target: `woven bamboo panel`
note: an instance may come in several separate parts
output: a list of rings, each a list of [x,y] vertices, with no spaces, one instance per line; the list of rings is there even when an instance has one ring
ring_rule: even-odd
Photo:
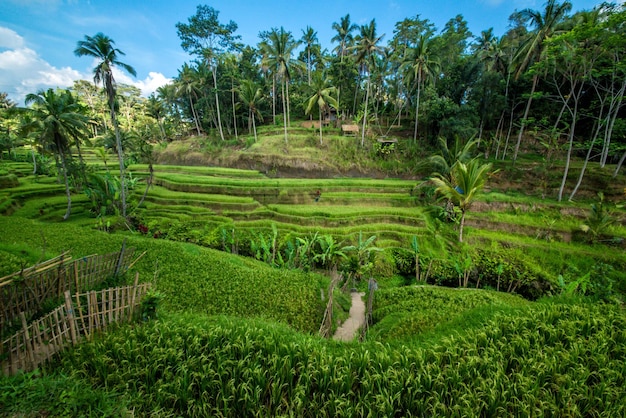
[[[22,329],[4,341],[0,347],[0,370],[5,374],[15,374],[18,370],[27,371],[32,371],[69,345],[78,343],[84,336],[90,338],[96,331],[105,330],[111,323],[118,323],[129,322],[136,317],[137,306],[150,288],[150,283],[136,284],[135,285],[88,292],[77,294],[71,299],[69,290],[64,293],[65,303],[54,310],[44,317],[27,324],[25,315],[21,312]]]
[[[123,246],[122,251],[101,255],[86,256],[73,261],[67,252],[50,260],[0,279],[0,336],[7,327],[19,325],[19,315],[23,312],[28,319],[38,312],[41,312],[44,302],[62,298],[65,291],[80,292],[95,287],[114,274],[125,272],[131,262],[134,252],[132,248],[126,249]]]

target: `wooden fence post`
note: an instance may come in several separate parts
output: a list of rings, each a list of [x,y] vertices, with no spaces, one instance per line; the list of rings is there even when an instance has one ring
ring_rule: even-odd
[[[119,273],[123,264],[124,255],[125,251],[126,243],[126,238],[124,238],[117,263],[114,274],[114,276],[118,276]]]
[[[69,290],[66,290],[64,293],[66,314],[69,323],[71,340],[72,341],[72,345],[76,345],[78,341],[77,337],[75,317],[73,307],[70,296]]]
[[[26,349],[28,360],[32,366],[35,362],[34,355],[34,351],[32,345],[32,341],[31,341],[27,322],[25,317],[24,312],[20,312],[20,317],[22,325],[24,337],[24,344]]]
[[[139,272],[137,272],[134,280],[131,299],[130,314],[131,318],[133,318],[135,310],[135,304],[137,293],[137,289],[139,277]]]

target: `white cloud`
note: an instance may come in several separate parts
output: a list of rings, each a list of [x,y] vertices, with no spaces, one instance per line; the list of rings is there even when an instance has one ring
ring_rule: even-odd
[[[142,80],[135,80],[125,73],[116,68],[114,68],[113,76],[118,83],[121,83],[134,86],[138,88],[142,91],[142,95],[146,97],[157,90],[157,88],[172,82],[173,80],[164,76],[162,73],[154,72],[150,72],[146,78]]]
[[[24,39],[14,31],[8,28],[4,27],[0,27],[0,48],[7,48],[12,49],[19,48],[23,47],[24,43]]]
[[[84,79],[92,81],[93,77],[91,73],[83,73],[70,67],[57,68],[46,61],[34,50],[26,46],[23,38],[15,32],[5,27],[0,27],[0,48],[6,49],[0,53],[0,90],[8,93],[10,99],[22,105],[27,94],[50,88],[64,88],[72,86],[75,80]],[[118,82],[135,86],[142,90],[142,95],[147,96],[154,92],[159,87],[172,81],[159,72],[151,72],[144,80],[137,80],[122,72],[114,70],[114,76]],[[94,60],[92,67],[96,65]]]
[[[74,80],[86,77],[79,72],[69,67],[58,68],[51,65],[40,57],[37,52],[24,46],[0,52],[0,79],[1,80],[0,90],[7,92],[10,98],[20,104],[22,104],[25,96],[29,93],[33,93],[41,89],[61,87],[68,87],[72,85]]]

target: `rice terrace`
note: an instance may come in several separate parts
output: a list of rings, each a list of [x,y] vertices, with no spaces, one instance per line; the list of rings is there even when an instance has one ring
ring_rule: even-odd
[[[625,5],[606,3],[589,10],[575,10],[569,1],[548,0],[542,7],[512,11],[509,28],[498,38],[490,28],[473,34],[460,14],[438,29],[426,16],[406,17],[383,37],[375,19],[353,24],[349,13],[332,23],[333,40],[324,48],[311,25],[294,34],[283,27],[261,30],[255,44],[243,43],[236,22],[222,20],[218,10],[204,4],[174,28],[188,59],[175,78],[146,97],[137,87],[118,81],[136,73],[123,39],[113,39],[101,32],[75,40],[73,54],[93,63],[93,79],[75,81],[71,87],[28,92],[22,105],[1,92],[0,117],[0,416],[292,417],[626,417],[626,176],[622,167],[626,156],[626,32]]]

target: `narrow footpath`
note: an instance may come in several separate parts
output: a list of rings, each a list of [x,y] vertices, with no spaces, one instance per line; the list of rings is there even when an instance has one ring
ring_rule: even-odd
[[[352,304],[349,313],[349,317],[336,331],[333,337],[334,340],[343,341],[353,341],[360,329],[365,324],[365,304],[363,300],[364,293],[352,292]]]

